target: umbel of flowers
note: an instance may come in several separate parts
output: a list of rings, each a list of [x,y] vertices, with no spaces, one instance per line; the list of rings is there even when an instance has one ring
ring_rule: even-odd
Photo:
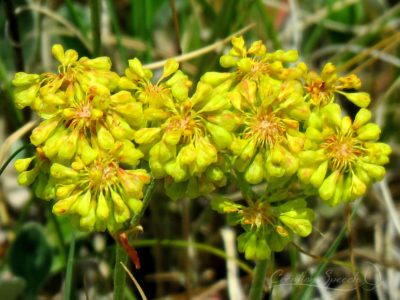
[[[142,210],[143,188],[152,179],[163,180],[166,193],[171,199],[192,198],[210,194],[225,186],[234,186],[242,192],[245,202],[236,202],[226,197],[214,196],[211,205],[214,210],[227,215],[229,223],[240,225],[244,231],[238,238],[239,248],[248,259],[268,259],[273,251],[280,251],[297,235],[304,237],[311,233],[314,213],[307,205],[304,195],[317,195],[328,204],[335,205],[351,201],[364,194],[371,184],[383,178],[391,149],[387,144],[379,142],[380,128],[371,121],[371,112],[366,108],[371,100],[366,92],[359,92],[361,81],[355,74],[340,77],[331,63],[326,64],[320,75],[308,69],[304,62],[297,63],[297,52],[293,50],[268,53],[261,41],[256,41],[247,48],[242,37],[232,38],[232,49],[220,58],[221,67],[228,68],[228,72],[206,72],[195,85],[179,68],[179,64],[172,60],[167,61],[158,79],[135,58],[130,61],[124,75],[120,76],[111,71],[111,60],[106,57],[79,59],[75,50],[65,50],[59,45],[53,46],[53,54],[60,63],[57,74],[49,73],[38,74],[16,73],[14,80],[16,105],[21,108],[29,106],[44,120],[32,131],[31,142],[36,148],[35,156],[15,161],[21,185],[32,185],[37,198],[54,201],[53,213],[68,215],[83,230],[116,232],[127,229],[132,218]],[[338,93],[361,108],[353,120],[343,112],[336,102]]]

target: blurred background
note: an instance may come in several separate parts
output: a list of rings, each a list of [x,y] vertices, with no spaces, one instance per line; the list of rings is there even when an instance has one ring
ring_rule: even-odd
[[[137,57],[157,74],[160,61],[177,55],[183,69],[195,83],[204,71],[219,70],[219,56],[230,47],[229,39],[239,32],[248,42],[261,39],[267,46],[268,51],[297,49],[301,58],[311,69],[320,70],[326,62],[334,62],[341,74],[355,73],[363,80],[362,90],[370,93],[375,121],[382,127],[382,139],[394,148],[386,179],[370,188],[365,197],[354,205],[352,211],[343,206],[332,208],[315,201],[314,207],[317,212],[313,234],[290,245],[284,252],[276,254],[270,268],[266,295],[271,299],[400,299],[399,137],[400,125],[400,3],[395,0],[317,0],[313,1],[291,0],[97,0],[86,1],[3,0],[0,4],[0,160],[1,166],[28,139],[30,122],[34,117],[29,110],[19,111],[14,107],[11,81],[16,71],[37,73],[57,70],[57,65],[51,54],[51,47],[55,42],[77,50],[81,56],[110,55],[115,72],[123,74],[128,60]],[[115,242],[108,234],[77,232],[66,219],[51,214],[51,204],[34,198],[30,191],[17,185],[17,175],[11,164],[2,173],[0,184],[0,299],[64,299],[66,268],[71,265],[74,271],[69,283],[73,299],[112,299]],[[138,251],[142,267],[139,271],[129,268],[149,299],[245,299],[251,279],[250,275],[254,264],[236,252],[235,235],[240,234],[240,228],[227,228],[225,218],[211,211],[207,197],[195,201],[171,202],[160,190],[153,198],[142,224],[145,231],[132,240]],[[138,290],[128,278],[126,299],[141,299]],[[342,105],[351,116],[358,110],[347,101]],[[74,255],[68,263],[68,253],[73,245]],[[351,219],[351,231],[346,231],[346,223]]]

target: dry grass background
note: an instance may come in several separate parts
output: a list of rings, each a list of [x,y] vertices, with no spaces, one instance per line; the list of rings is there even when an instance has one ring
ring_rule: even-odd
[[[265,288],[269,299],[400,299],[399,137],[400,125],[400,47],[400,2],[384,0],[326,0],[312,1],[290,0],[283,1],[269,0],[123,0],[83,1],[8,0],[0,2],[0,98],[1,108],[0,131],[0,164],[4,164],[11,154],[25,143],[35,118],[29,111],[19,112],[13,104],[13,89],[10,83],[15,71],[38,72],[56,69],[56,65],[51,56],[51,44],[59,43],[78,50],[81,55],[105,54],[111,57],[116,71],[122,73],[128,58],[138,57],[151,68],[157,71],[161,61],[175,56],[194,81],[206,70],[218,70],[218,57],[229,45],[229,37],[240,31],[248,41],[262,39],[271,51],[278,49],[298,49],[301,60],[318,70],[326,62],[333,61],[343,73],[355,73],[362,78],[364,91],[371,93],[373,100],[371,106],[376,122],[383,127],[382,139],[393,147],[393,153],[385,180],[374,185],[365,196],[350,207],[343,206],[332,208],[315,201],[314,207],[317,212],[313,235],[305,239],[297,240],[284,252],[276,254],[271,265]],[[251,278],[253,264],[237,254],[235,238],[237,232],[225,226],[225,220],[211,211],[208,198],[177,203],[167,200],[160,190],[154,197],[142,223],[145,230],[133,243],[139,252],[143,268],[132,273],[149,299],[245,299]],[[38,285],[37,293],[41,299],[112,299],[115,243],[105,234],[76,233],[67,220],[51,215],[50,204],[34,199],[29,190],[16,185],[16,173],[10,164],[1,176],[0,187],[0,299],[24,299],[24,290],[34,283],[15,277],[10,270],[11,248],[19,248],[18,257],[29,267],[34,259],[29,247],[37,247],[36,257],[46,254],[43,267],[35,274]],[[91,27],[91,6],[93,2],[100,2],[100,28]],[[138,288],[128,279],[125,299],[141,298]],[[43,236],[29,245],[29,237],[15,247],[16,239],[23,232]],[[344,108],[353,115],[356,108],[344,102]],[[234,191],[229,191],[231,197],[240,200],[241,195]],[[68,258],[68,252],[75,254]]]

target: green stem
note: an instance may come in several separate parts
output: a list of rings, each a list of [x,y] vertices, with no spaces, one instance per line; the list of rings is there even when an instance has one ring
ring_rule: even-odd
[[[75,9],[73,2],[73,0],[66,0],[65,3],[66,1],[67,8],[74,24],[77,25],[83,35],[87,35],[84,27],[79,16],[78,15]]]
[[[126,283],[126,273],[121,264],[121,262],[125,265],[127,264],[128,260],[128,256],[123,247],[117,243],[116,246],[116,257],[114,271],[114,300],[123,300],[124,298],[124,294]]]
[[[156,180],[152,178],[146,190],[143,200],[143,206],[141,212],[134,216],[131,222],[132,227],[133,226],[136,226],[139,222],[140,220],[143,216],[145,211],[149,204],[155,189],[156,184]]]
[[[68,256],[65,284],[64,291],[64,300],[68,300],[72,299],[72,290],[74,262],[75,246],[75,235],[73,231]]]
[[[100,0],[90,0],[91,21],[92,33],[92,43],[93,47],[92,51],[94,56],[100,56],[101,54],[101,37],[100,10],[101,4]]]
[[[346,235],[346,233],[348,229],[346,225],[344,225],[341,229],[337,237],[334,242],[328,250],[324,256],[325,260],[319,265],[317,269],[312,275],[309,282],[308,283],[302,291],[300,295],[300,297],[296,297],[302,300],[311,299],[314,285],[314,282],[326,268],[330,262],[341,242]],[[356,203],[353,207],[350,218],[352,219],[355,215],[358,206]]]
[[[268,267],[268,260],[264,259],[266,260],[260,260],[256,262],[256,265],[252,282],[249,299],[252,300],[261,300],[263,296],[264,290],[264,284],[267,271]]]
[[[16,150],[7,160],[1,167],[0,170],[0,177],[10,162],[23,150],[27,148],[33,146],[30,144],[26,144],[28,145],[25,145]]]
[[[126,273],[123,267],[120,262],[126,265],[128,260],[128,255],[125,251],[123,247],[117,243],[116,248],[116,257],[114,271],[114,300],[124,300],[124,291],[126,284],[125,285],[126,279]],[[152,177],[152,179],[146,190],[143,200],[143,207],[140,213],[134,216],[131,222],[131,226],[133,227],[137,225],[142,217],[146,209],[149,204],[155,189],[155,185],[156,181]]]
[[[110,0],[106,1],[107,6],[110,16],[112,25],[114,30],[117,43],[118,50],[120,55],[120,57],[124,66],[126,66],[128,62],[128,57],[127,52],[122,42],[122,36],[120,26],[118,22],[119,21],[117,15],[114,4],[114,1]]]

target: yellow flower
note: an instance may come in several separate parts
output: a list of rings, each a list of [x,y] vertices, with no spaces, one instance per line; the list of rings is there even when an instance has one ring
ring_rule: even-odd
[[[361,86],[361,80],[354,74],[349,75],[342,77],[338,77],[335,66],[331,63],[327,63],[323,69],[321,75],[319,75],[315,72],[311,71],[306,74],[306,82],[305,87],[310,99],[311,103],[316,106],[324,106],[334,101],[335,93],[343,95],[350,101],[356,105],[364,108],[368,106],[370,102],[370,97],[368,93],[362,92],[344,92],[344,91],[353,89],[358,90]]]

